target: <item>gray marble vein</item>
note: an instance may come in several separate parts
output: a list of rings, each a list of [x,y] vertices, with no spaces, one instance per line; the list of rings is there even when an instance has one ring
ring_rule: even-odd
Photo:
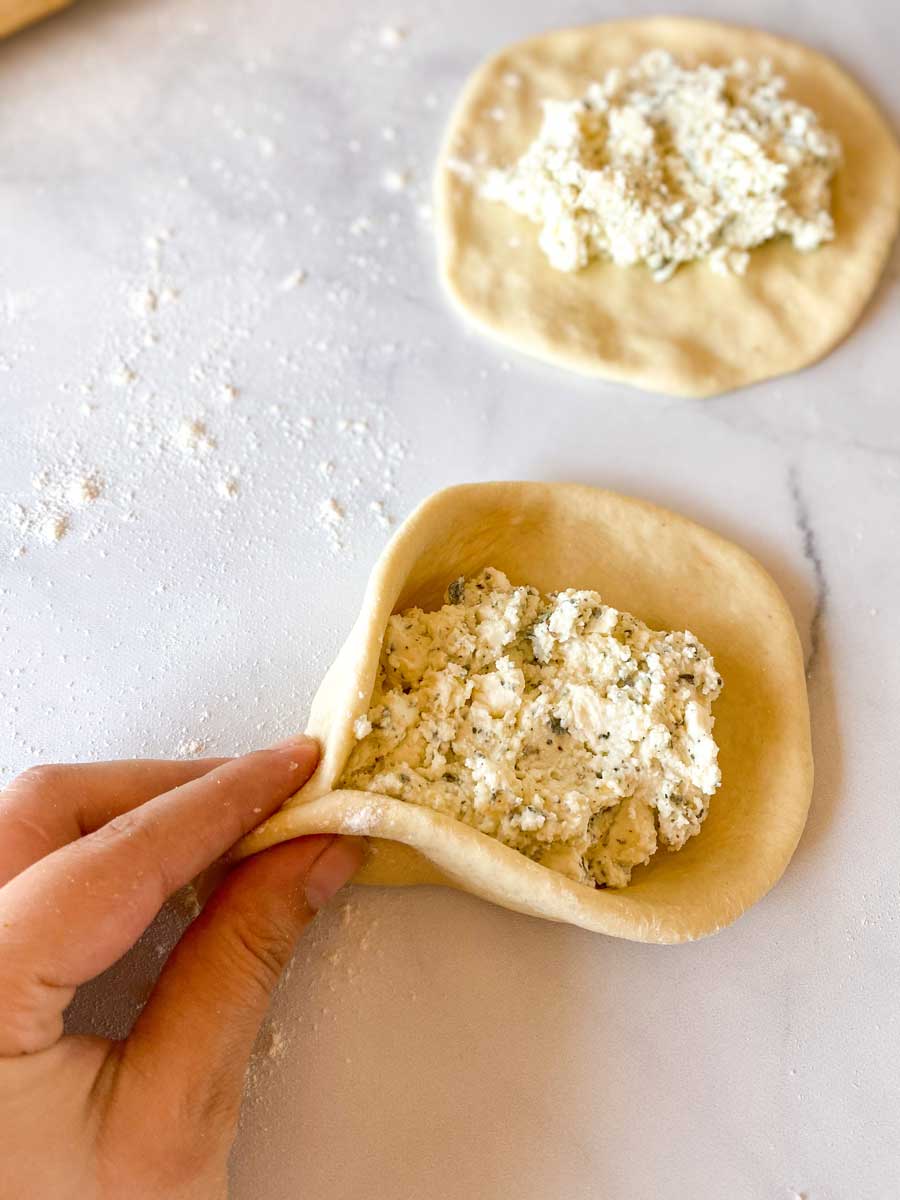
[[[829,590],[824,565],[812,519],[811,512],[802,487],[800,473],[796,464],[791,464],[788,471],[788,486],[796,527],[800,535],[802,552],[812,572],[814,589],[814,597],[808,632],[808,648],[805,665],[807,677],[811,678],[818,658],[823,622],[826,614]]]

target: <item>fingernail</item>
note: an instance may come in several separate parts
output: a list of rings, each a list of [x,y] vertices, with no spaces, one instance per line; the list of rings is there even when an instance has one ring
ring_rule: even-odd
[[[362,839],[342,837],[332,842],[315,861],[306,880],[305,890],[308,907],[315,912],[325,906],[332,898],[352,877],[361,866],[364,856]]]

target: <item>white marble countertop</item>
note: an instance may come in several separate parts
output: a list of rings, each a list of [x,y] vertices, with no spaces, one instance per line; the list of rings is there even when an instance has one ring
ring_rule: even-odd
[[[704,403],[669,399],[583,381],[504,352],[460,326],[436,286],[427,204],[430,172],[445,117],[467,73],[486,52],[543,28],[621,15],[608,0],[451,0],[325,4],[235,0],[88,0],[0,47],[0,780],[37,760],[240,751],[301,726],[310,695],[354,615],[367,572],[393,522],[432,489],[455,481],[491,478],[567,479],[610,486],[673,506],[746,545],[778,579],[792,604],[808,650],[818,784],[808,830],[784,882],[730,930],[679,949],[633,945],[527,919],[442,890],[351,890],[299,949],[253,1072],[233,1169],[237,1199],[590,1199],[890,1200],[900,1194],[898,790],[896,766],[900,643],[900,417],[897,256],[860,328],[828,361],[798,375]],[[719,0],[692,9],[794,34],[835,55],[900,119],[900,32],[891,0],[858,0],[852,5]],[[110,1030],[127,1025],[180,918],[168,912],[133,956],[79,998],[74,1022]],[[640,0],[630,14],[681,6]]]

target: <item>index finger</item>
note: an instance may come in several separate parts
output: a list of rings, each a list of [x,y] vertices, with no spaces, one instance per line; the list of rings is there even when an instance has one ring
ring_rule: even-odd
[[[117,817],[97,831],[48,855],[0,888],[0,1055],[34,1051],[51,1044],[60,1036],[62,1012],[78,985],[96,975],[120,957],[145,929],[167,898],[201,871],[298,789],[312,773],[318,758],[318,746],[309,738],[300,739],[237,759]]]
[[[54,764],[31,768],[15,778],[0,794],[0,887],[36,861],[64,845],[102,826],[114,817],[204,774],[230,760],[226,758],[209,758],[187,761],[133,760],[80,764]]]

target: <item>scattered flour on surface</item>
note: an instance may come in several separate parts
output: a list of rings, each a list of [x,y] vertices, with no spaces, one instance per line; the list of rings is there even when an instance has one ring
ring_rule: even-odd
[[[63,514],[49,515],[42,520],[39,527],[41,539],[46,543],[50,544],[60,541],[69,530],[69,518],[64,513]]]
[[[386,25],[380,29],[378,36],[378,40],[381,46],[390,49],[396,49],[406,40],[408,33],[406,29],[400,26],[394,25]]]
[[[71,504],[76,507],[82,507],[97,500],[102,493],[103,487],[102,482],[97,476],[87,475],[81,475],[70,480],[66,486],[66,496]]]
[[[219,478],[216,483],[216,490],[220,496],[226,499],[233,500],[237,498],[240,492],[240,486],[239,479],[234,475],[227,475]]]
[[[345,577],[350,562],[363,571],[384,540],[389,508],[401,506],[409,443],[384,389],[388,374],[432,355],[430,347],[403,339],[381,344],[384,289],[398,286],[399,224],[356,207],[360,199],[298,198],[281,180],[279,117],[277,105],[255,102],[242,135],[229,115],[232,98],[222,90],[220,121],[227,134],[213,156],[170,182],[164,196],[116,214],[103,276],[87,262],[92,303],[83,325],[72,322],[69,354],[40,357],[42,341],[53,334],[39,296],[0,300],[0,315],[16,321],[18,351],[0,351],[0,369],[25,399],[0,484],[0,558],[7,566],[0,597],[0,626],[25,644],[38,613],[46,638],[5,688],[0,724],[5,752],[0,782],[31,762],[59,756],[58,719],[39,723],[25,697],[48,677],[48,657],[61,644],[72,657],[53,672],[60,692],[50,709],[69,712],[67,732],[93,758],[125,753],[171,754],[185,736],[164,709],[162,679],[196,654],[196,623],[182,619],[187,611],[201,613],[215,651],[239,661],[243,646],[234,622],[235,599],[226,600],[229,570],[255,602],[252,562],[285,561],[276,577],[300,588],[305,570]],[[252,702],[241,735],[247,748],[293,724],[328,662],[313,632],[294,629],[290,636],[306,667],[304,681],[277,698],[266,697],[267,662],[250,665]],[[204,196],[209,187],[260,218],[250,245],[232,245]],[[216,725],[241,706],[224,690],[200,697]],[[366,149],[399,139],[387,109],[376,120]],[[358,330],[372,329],[368,371],[360,372]],[[287,294],[311,281],[319,304],[305,304]],[[109,691],[124,689],[114,722],[107,720]],[[144,672],[124,680],[121,666],[131,654]],[[268,631],[284,629],[285,613],[273,605]],[[91,642],[106,647],[91,658],[81,650]],[[118,617],[141,617],[127,632]],[[387,164],[374,155],[374,177]],[[330,462],[327,478],[314,467]],[[325,130],[313,153],[332,136]]]
[[[284,276],[279,285],[279,289],[285,292],[297,289],[305,283],[308,277],[306,270],[302,268],[297,268]]]
[[[373,514],[376,521],[383,529],[390,529],[394,523],[394,519],[386,513],[384,500],[371,500],[369,508]]]
[[[384,171],[382,178],[382,184],[385,190],[392,193],[398,193],[404,191],[408,186],[412,176],[409,170],[399,170],[391,168]]]
[[[138,377],[136,372],[128,364],[121,362],[112,369],[109,375],[109,382],[117,387],[128,387],[136,382]]]
[[[33,497],[28,503],[15,501],[8,508],[8,523],[27,541],[12,550],[13,557],[22,557],[26,551],[29,538],[49,546],[61,541],[71,531],[73,520],[73,509],[82,509],[94,503],[103,494],[104,484],[99,472],[91,468],[86,468],[70,457],[41,468],[31,477]]]
[[[129,302],[132,311],[139,316],[145,316],[157,310],[159,301],[156,291],[151,286],[134,290],[130,295]]]
[[[320,515],[320,520],[329,526],[336,526],[341,524],[345,519],[345,512],[334,496],[322,501],[319,509]]]
[[[336,498],[332,496],[321,501],[318,510],[318,519],[320,527],[329,535],[330,545],[333,553],[339,553],[344,547],[341,532],[346,520],[346,511]]]
[[[174,435],[174,439],[177,445],[183,452],[193,455],[201,455],[206,454],[215,449],[217,444],[215,440],[210,434],[205,422],[199,418],[191,419],[185,418],[178,425]]]

